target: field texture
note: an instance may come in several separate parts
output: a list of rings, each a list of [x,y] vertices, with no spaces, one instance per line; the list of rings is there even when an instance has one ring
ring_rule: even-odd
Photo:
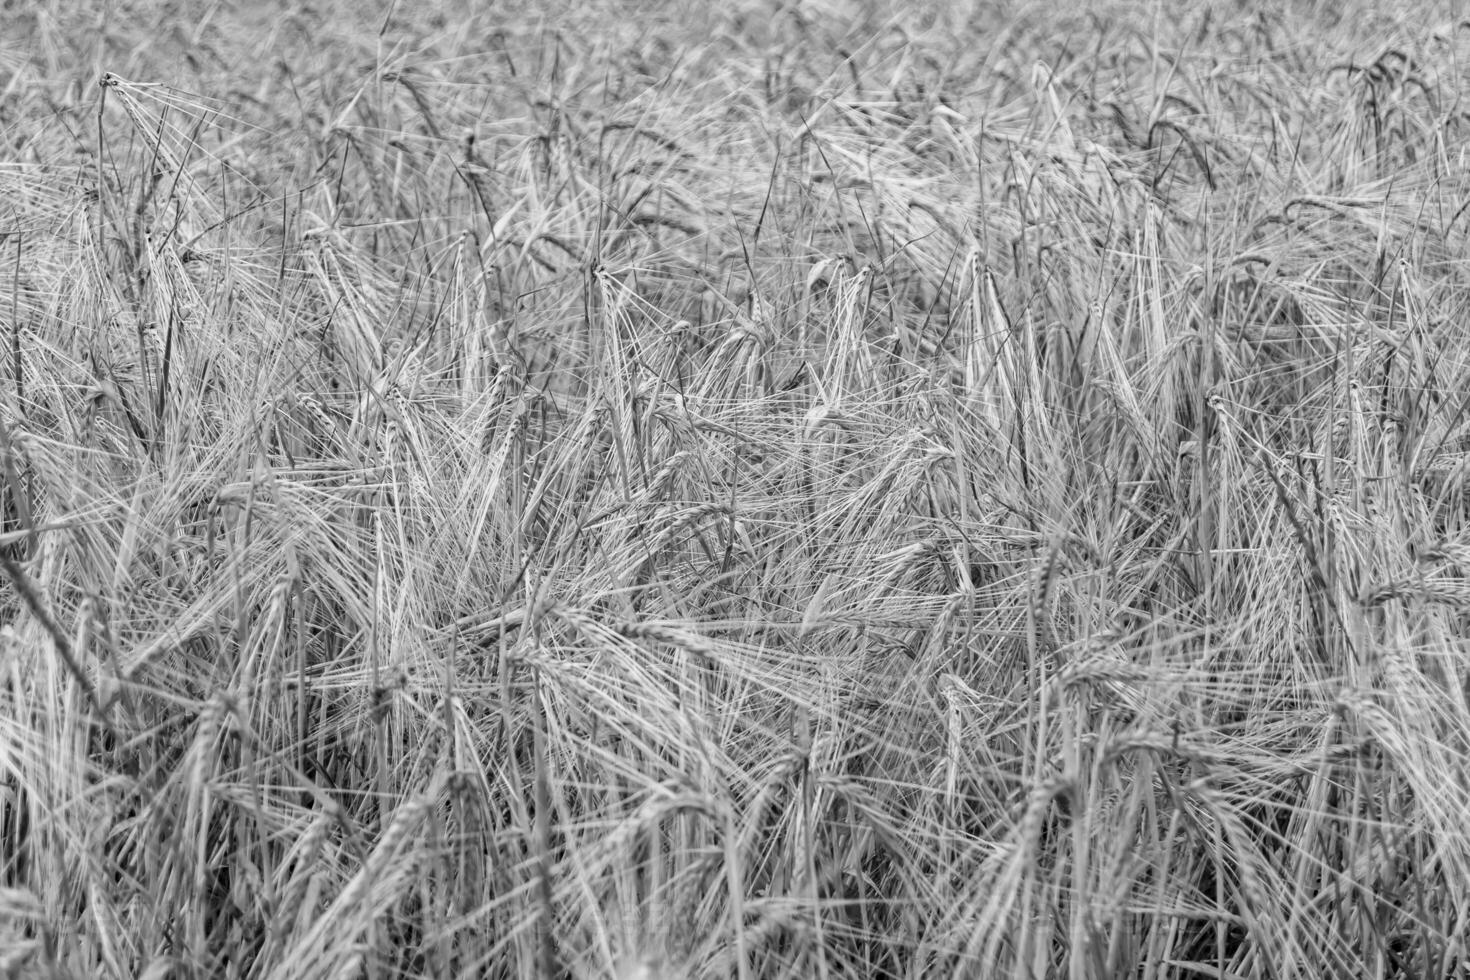
[[[867,2],[195,3],[3,0],[0,35],[0,976],[169,980],[358,978],[1446,978],[1470,976],[1470,63],[1470,26],[1448,4]]]

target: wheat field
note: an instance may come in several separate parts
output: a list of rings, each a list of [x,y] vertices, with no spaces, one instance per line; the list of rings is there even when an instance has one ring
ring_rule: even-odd
[[[1470,267],[1470,24],[1457,4],[1192,3],[694,2],[216,4],[42,0],[0,7],[0,976],[32,978],[739,978],[1449,978],[1470,976]]]

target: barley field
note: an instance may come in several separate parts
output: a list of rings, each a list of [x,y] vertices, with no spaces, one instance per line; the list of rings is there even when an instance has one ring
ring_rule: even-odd
[[[0,976],[169,980],[464,978],[1069,978],[1466,978],[1470,971],[1470,28],[1458,4],[796,0],[218,4],[40,0],[0,6]]]

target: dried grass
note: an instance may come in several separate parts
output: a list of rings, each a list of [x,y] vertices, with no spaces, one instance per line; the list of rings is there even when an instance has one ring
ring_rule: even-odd
[[[241,5],[192,22],[144,4],[124,19],[85,5],[11,12],[0,59],[0,565],[0,974],[122,977],[1455,977],[1470,964],[1470,742],[1464,308],[1466,30],[1373,10],[1202,11],[1186,4],[1016,8],[1002,24],[951,5],[622,4],[514,4],[442,22],[428,9]]]

